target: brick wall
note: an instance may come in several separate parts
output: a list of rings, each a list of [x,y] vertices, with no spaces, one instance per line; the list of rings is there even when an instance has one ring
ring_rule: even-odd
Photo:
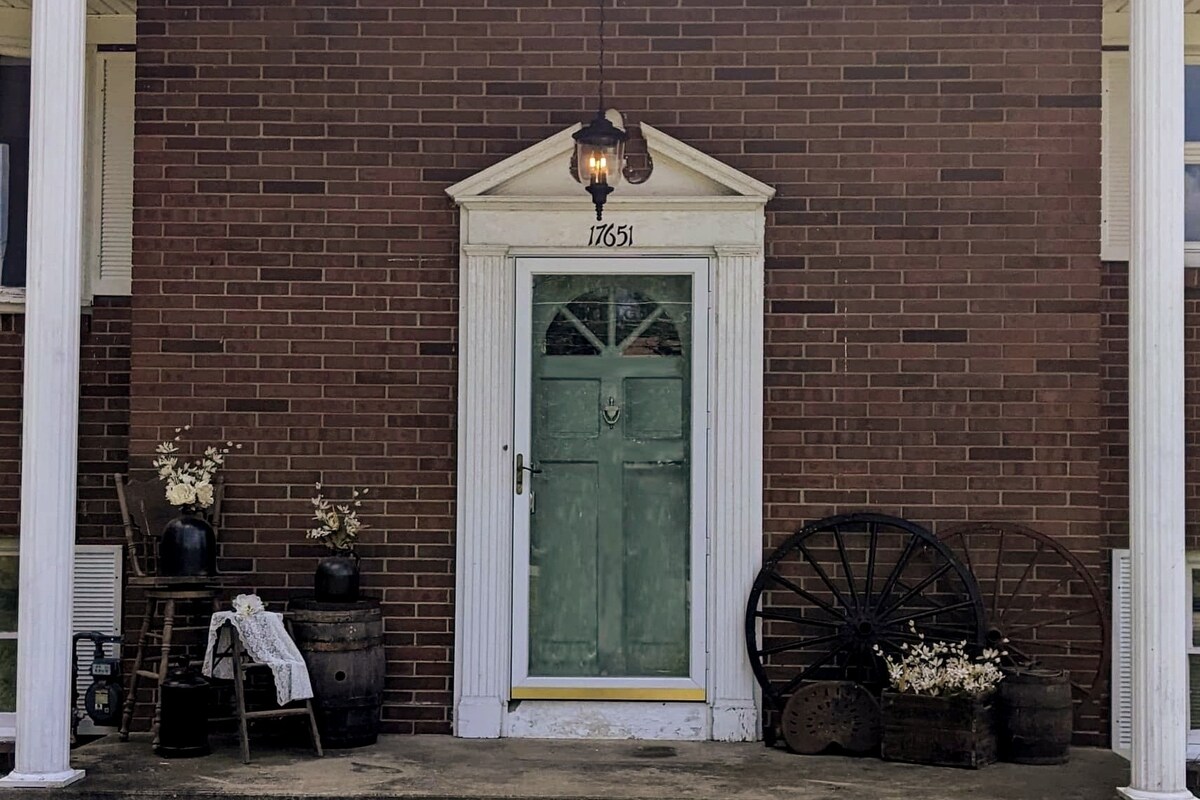
[[[118,543],[123,541],[120,512],[110,475],[126,469],[129,410],[129,298],[97,298],[91,312],[83,315],[81,323],[81,355],[78,496],[78,541],[85,543]],[[0,537],[16,537],[19,532],[22,382],[23,378],[24,314],[0,314]]]
[[[377,494],[364,549],[367,588],[383,595],[388,616],[389,730],[447,731],[451,693],[456,215],[444,187],[587,116],[594,94],[595,3],[578,0],[363,0],[324,4],[310,0],[140,0],[131,450],[143,458],[175,427],[190,422],[198,439],[233,438],[246,444],[231,464],[225,556],[271,602],[308,587],[318,551],[302,540],[309,485],[369,484]],[[1054,535],[1099,570],[1105,562],[1099,528],[1099,2],[796,2],[792,0],[621,0],[610,14],[610,103],[779,188],[768,214],[766,516],[769,547],[802,522],[837,510],[880,508],[937,528],[967,519],[1012,518]]]

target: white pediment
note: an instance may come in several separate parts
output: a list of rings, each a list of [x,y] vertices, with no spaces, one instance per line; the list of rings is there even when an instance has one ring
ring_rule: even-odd
[[[642,122],[640,128],[655,167],[646,182],[635,184],[624,181],[618,185],[609,202],[615,205],[627,205],[650,200],[657,203],[764,204],[776,193],[773,188]],[[460,205],[526,205],[532,202],[590,206],[590,197],[568,172],[574,145],[572,134],[581,127],[576,124],[448,188],[447,193]]]

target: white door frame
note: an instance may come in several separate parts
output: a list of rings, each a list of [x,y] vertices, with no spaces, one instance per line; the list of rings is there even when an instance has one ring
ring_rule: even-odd
[[[570,179],[567,167],[574,144],[571,127],[447,189],[460,208],[460,300],[454,652],[454,732],[463,737],[534,736],[751,740],[759,736],[759,698],[745,647],[745,601],[764,554],[762,496],[764,207],[775,190],[643,123],[641,130],[656,165],[652,178],[643,184],[621,186],[606,204],[604,222],[635,226],[637,247],[593,244],[594,212],[586,192]],[[514,419],[517,259],[528,256],[573,257],[604,254],[634,257],[703,257],[709,263],[709,421],[705,499],[709,524],[705,626],[707,672],[704,702],[589,702],[515,700],[511,695],[512,657]]]
[[[708,258],[684,258],[627,257],[613,256],[566,258],[520,258],[516,260],[516,314],[514,438],[516,452],[531,460],[532,380],[532,293],[534,276],[546,274],[663,275],[687,275],[692,281],[690,428],[690,553],[689,678],[614,677],[610,678],[554,678],[530,676],[528,668],[529,643],[528,606],[530,523],[530,490],[514,495],[513,524],[513,628],[511,696],[515,699],[642,699],[703,701],[706,696],[706,597],[708,537],[707,500],[708,368]]]

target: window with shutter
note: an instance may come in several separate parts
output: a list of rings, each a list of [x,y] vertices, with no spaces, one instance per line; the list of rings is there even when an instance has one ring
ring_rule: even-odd
[[[131,291],[133,196],[134,82],[135,52],[98,52],[94,72],[94,101],[92,149],[93,182],[91,254],[89,259],[92,296],[129,295]]]
[[[1102,53],[1102,203],[1101,259],[1111,261],[1128,261],[1130,257],[1131,201],[1130,61],[1128,50],[1113,50]],[[1187,266],[1200,266],[1200,58],[1189,54],[1185,74],[1185,143],[1183,157],[1183,176],[1185,191],[1185,248]]]
[[[1102,204],[1101,259],[1113,261],[1127,261],[1129,257],[1130,235],[1130,64],[1128,51],[1107,51],[1102,54]]]

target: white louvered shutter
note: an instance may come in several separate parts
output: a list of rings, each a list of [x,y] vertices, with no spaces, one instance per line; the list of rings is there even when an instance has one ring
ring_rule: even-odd
[[[131,290],[134,124],[134,70],[135,54],[131,52],[104,52],[97,55],[96,139],[93,152],[98,160],[98,176],[95,182],[98,208],[94,216],[98,228],[93,245],[92,295],[129,295]]]
[[[1131,758],[1132,742],[1132,602],[1131,598],[1132,584],[1130,550],[1113,550],[1112,563],[1112,640],[1111,721],[1112,749],[1126,758]]]
[[[1102,205],[1101,259],[1113,261],[1128,261],[1130,248],[1130,171],[1131,149],[1130,120],[1130,64],[1128,51],[1104,51],[1102,55]]]
[[[76,545],[75,551],[72,632],[97,631],[108,634],[121,633],[123,548],[119,545]],[[90,669],[93,651],[90,645],[80,642],[77,665],[77,686],[86,687],[90,682]],[[84,718],[79,729],[84,733],[108,730],[93,726],[90,719]],[[83,711],[82,700],[76,699],[77,708]],[[114,646],[109,652],[114,656],[117,650]]]

